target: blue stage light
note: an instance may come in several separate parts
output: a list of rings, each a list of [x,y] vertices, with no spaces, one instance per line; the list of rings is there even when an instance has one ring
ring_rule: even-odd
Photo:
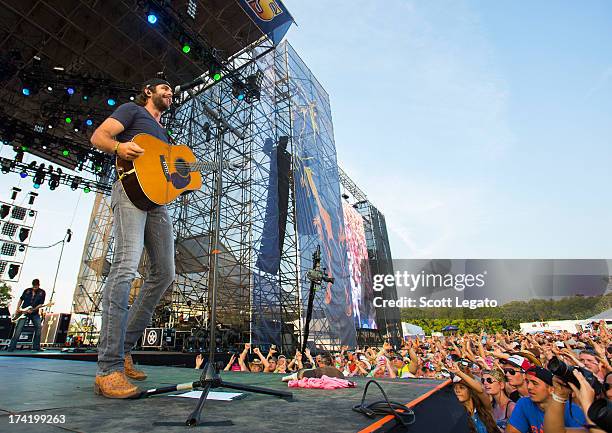
[[[73,95],[75,93],[75,89],[71,87],[68,87],[66,90],[69,95]]]
[[[150,12],[147,16],[147,21],[151,24],[156,24],[156,23],[158,19],[156,15],[154,13]]]
[[[116,103],[115,99],[111,98],[108,98],[107,103],[110,106],[114,106]]]
[[[30,94],[30,89],[26,87],[22,88],[22,94],[25,96],[29,96]]]
[[[85,123],[86,123],[87,126],[91,126],[93,125],[93,121],[91,119],[87,119]]]
[[[22,178],[26,178],[28,175],[29,174],[25,171],[23,171],[20,173],[20,177]]]

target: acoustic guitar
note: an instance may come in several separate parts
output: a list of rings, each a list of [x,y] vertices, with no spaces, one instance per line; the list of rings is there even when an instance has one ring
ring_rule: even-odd
[[[117,157],[115,162],[117,171],[126,193],[131,202],[139,209],[147,211],[159,206],[168,204],[185,192],[200,189],[202,185],[202,178],[201,171],[215,171],[218,165],[209,161],[198,161],[190,148],[185,145],[170,145],[148,134],[138,134],[131,140],[144,149],[144,153],[134,160],[128,161]],[[224,167],[232,169],[237,168],[235,164],[224,163]]]

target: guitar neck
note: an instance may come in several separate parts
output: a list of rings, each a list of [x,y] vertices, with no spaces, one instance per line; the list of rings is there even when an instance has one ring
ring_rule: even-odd
[[[190,164],[191,171],[195,171],[204,172],[202,171],[211,172],[218,170],[218,163],[211,161],[197,161]],[[223,169],[232,169],[235,167],[226,161],[223,161]]]

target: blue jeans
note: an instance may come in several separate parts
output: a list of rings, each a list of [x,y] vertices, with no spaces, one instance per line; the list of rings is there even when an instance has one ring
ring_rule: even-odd
[[[39,314],[35,314],[28,317],[33,323],[35,330],[32,348],[33,350],[40,351],[41,325],[41,318]],[[19,320],[16,324],[13,336],[10,343],[8,350],[15,350],[19,337],[22,332],[23,328],[26,324],[28,322],[28,318],[24,318]]]
[[[98,375],[110,374],[115,371],[123,371],[125,353],[129,353],[150,322],[155,307],[166,290],[172,285],[175,275],[173,229],[169,215],[165,206],[161,206],[149,211],[143,211],[134,206],[128,198],[120,181],[116,181],[113,187],[111,199],[111,206],[113,213],[114,255],[110,271],[104,287],[102,301],[102,320],[98,350]],[[149,258],[145,281],[131,307],[128,309],[129,294],[133,280],[136,276],[143,249],[146,248]]]

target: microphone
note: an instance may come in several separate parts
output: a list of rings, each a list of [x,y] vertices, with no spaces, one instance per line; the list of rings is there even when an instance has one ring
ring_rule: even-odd
[[[208,76],[208,72],[206,72],[193,80],[187,83],[181,84],[176,86],[174,89],[173,93],[175,94],[191,89],[196,86],[204,83],[207,76]]]

